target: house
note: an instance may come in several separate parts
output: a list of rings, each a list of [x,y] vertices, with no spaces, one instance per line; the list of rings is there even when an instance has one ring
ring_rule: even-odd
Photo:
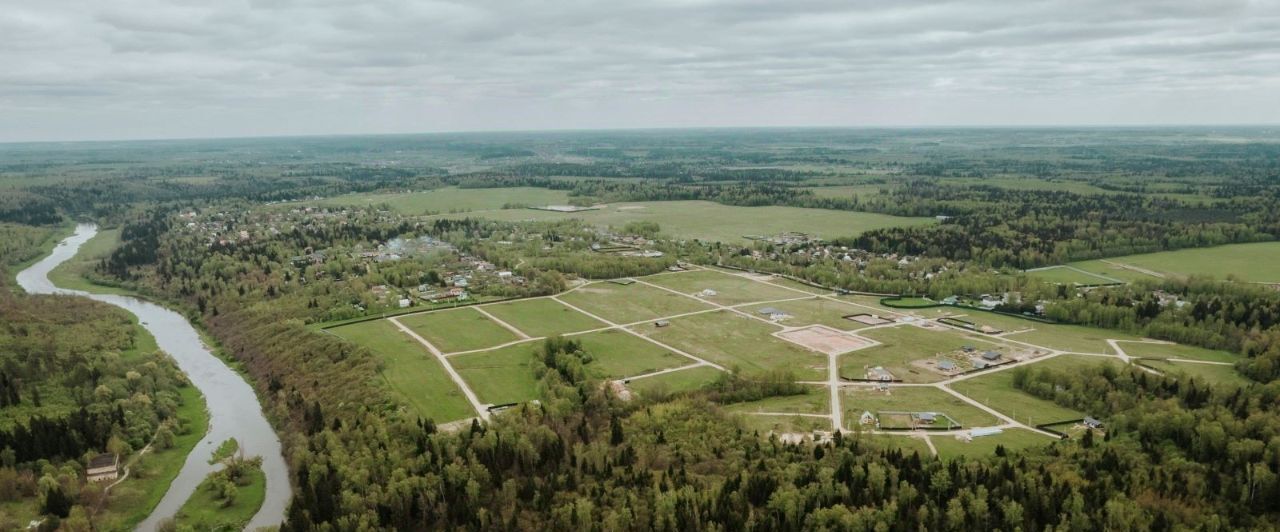
[[[400,308],[406,308],[410,306],[411,304],[411,300],[407,298],[400,298],[398,302],[399,309]]]
[[[1001,354],[997,352],[993,351],[984,351],[981,355],[982,358],[987,361],[996,361],[1001,358]]]
[[[708,288],[701,291],[700,294],[703,297],[713,297],[719,295],[716,291]]]
[[[1103,428],[1104,424],[1099,420],[1090,416],[1086,416],[1083,421],[1083,424],[1087,427],[1091,429],[1098,429]]]
[[[973,367],[976,369],[986,369],[989,365],[986,361],[980,360],[973,362]]]
[[[869,380],[886,381],[891,381],[895,378],[891,373],[882,367],[877,366],[870,369],[866,372],[866,376]]]
[[[670,325],[670,321],[668,320],[659,320],[655,322],[655,327],[662,328],[662,327],[666,327]]]
[[[974,347],[969,345],[966,345],[962,347],[962,350],[966,353],[971,353],[977,350]]]
[[[876,424],[877,421],[875,415],[868,411],[864,411],[860,417],[860,423],[863,425],[871,425]]]
[[[1001,434],[1003,430],[996,427],[981,427],[977,428],[974,428],[969,431],[968,435],[970,439]]]
[[[87,479],[91,482],[106,481],[118,479],[119,473],[119,464],[118,455],[106,453],[98,455],[91,459],[86,470]]]
[[[945,298],[941,300],[941,303],[945,305],[955,305],[959,303],[959,298],[954,295]]]
[[[453,280],[453,287],[464,288],[469,286],[469,280],[464,277],[459,276]]]
[[[949,360],[940,360],[937,365],[938,369],[945,371],[953,371],[958,368],[953,361]]]
[[[933,424],[936,420],[937,414],[934,412],[921,412],[916,414],[916,419],[922,423],[929,424]]]
[[[782,312],[776,308],[770,307],[765,307],[757,310],[758,314],[766,315],[781,314]]]

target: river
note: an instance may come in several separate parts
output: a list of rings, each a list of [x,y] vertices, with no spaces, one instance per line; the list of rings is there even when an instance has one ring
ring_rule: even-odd
[[[252,387],[207,348],[193,326],[180,314],[157,304],[127,296],[94,294],[58,288],[46,277],[52,269],[73,257],[81,246],[97,233],[96,225],[78,225],[74,234],[58,244],[50,255],[17,275],[17,282],[27,292],[37,294],[67,294],[87,297],[123,308],[137,316],[143,326],[155,337],[159,347],[176,361],[178,366],[205,397],[210,415],[209,431],[188,456],[181,470],[156,508],[139,526],[138,531],[154,531],[161,521],[174,516],[204,478],[218,467],[207,463],[218,444],[229,438],[235,438],[246,456],[262,456],[266,482],[266,494],[263,505],[245,529],[277,525],[283,522],[287,505],[292,494],[280,440],[266,418]]]

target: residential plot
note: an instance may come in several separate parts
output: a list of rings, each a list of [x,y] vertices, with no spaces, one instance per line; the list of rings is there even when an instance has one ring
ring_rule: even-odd
[[[657,396],[696,389],[719,378],[723,372],[708,366],[702,366],[668,373],[631,381],[627,385],[629,389],[643,396],[648,395]]]
[[[904,387],[894,388],[887,392],[873,389],[869,387],[851,387],[842,390],[842,401],[846,428],[851,428],[858,424],[863,412],[870,412],[877,415],[882,412],[929,412],[946,415],[966,428],[989,426],[999,424],[999,419],[967,403],[952,395],[933,387]]]
[[[1141,280],[1151,280],[1155,278],[1151,275],[1126,267],[1123,265],[1107,260],[1090,260],[1070,263],[1069,265],[1077,269],[1101,276],[1121,280],[1127,282],[1131,282]]]
[[[528,401],[538,398],[537,384],[531,364],[539,342],[531,342],[493,350],[450,357],[449,361],[467,383],[482,403],[498,405]]]
[[[831,421],[826,418],[803,416],[775,415],[758,415],[748,414],[737,416],[741,423],[749,430],[754,430],[762,435],[771,433],[778,434],[812,433],[820,431],[832,431]]]
[[[965,346],[977,346],[976,342],[955,331],[944,329],[927,329],[912,325],[901,325],[894,327],[869,330],[857,334],[877,341],[883,344],[841,355],[840,360],[840,377],[848,379],[864,379],[869,368],[882,367],[897,379],[911,383],[937,382],[946,376],[914,362],[937,360],[940,355],[962,351]],[[983,349],[995,347],[991,345],[982,345]]]
[[[682,295],[639,283],[624,285],[607,282],[600,282],[576,289],[558,297],[565,302],[618,324],[632,323],[685,313],[713,309],[713,306]]]
[[[827,358],[771,335],[778,329],[768,324],[727,311],[719,311],[673,319],[666,327],[636,326],[635,330],[668,345],[727,367],[737,367],[746,372],[753,372],[778,369],[792,370],[800,379],[826,379]]]
[[[1122,342],[1120,346],[1129,356],[1138,357],[1166,358],[1233,363],[1241,359],[1242,356],[1226,351],[1207,349],[1196,346],[1177,344]]]
[[[1070,352],[1116,354],[1107,341],[1108,339],[1125,340],[1142,340],[1139,337],[1117,331],[1072,325],[1039,323],[1020,320],[1024,326],[1031,326],[1030,330],[1005,335],[1007,339],[1030,343],[1039,346]],[[980,316],[974,315],[964,319],[976,318],[975,322],[982,323],[993,319],[989,316]],[[1018,318],[1002,318],[1016,320]]]
[[[588,371],[600,378],[618,378],[634,376],[669,368],[682,366],[694,363],[691,359],[675,353],[621,330],[614,329],[575,336],[572,339],[582,342],[583,349],[593,357],[593,361],[587,365]]]
[[[700,270],[683,273],[648,277],[645,281],[690,295],[696,295],[702,299],[722,305],[735,305],[752,302],[804,297],[803,294],[771,284],[753,280],[737,275],[709,270]]]
[[[1146,360],[1143,364],[1167,374],[1187,378],[1192,378],[1215,385],[1236,386],[1247,386],[1253,382],[1236,371],[1234,366],[1226,365],[1160,361],[1156,360]]]
[[[769,318],[771,313],[765,311],[772,309],[778,311],[786,317],[777,322],[783,325],[792,326],[823,325],[842,330],[855,330],[867,327],[868,325],[844,317],[857,314],[878,314],[874,310],[824,298],[813,298],[803,300],[774,303],[764,303],[741,308],[745,312],[756,313],[762,317]],[[878,313],[883,317],[893,317],[887,313]]]
[[[1018,421],[1032,426],[1060,421],[1083,418],[1085,414],[1032,395],[1013,386],[1013,371],[1001,371],[982,375],[950,384],[951,388],[973,399]]]
[[[1042,269],[1032,270],[1025,272],[1029,276],[1034,277],[1048,282],[1072,285],[1076,284],[1085,285],[1092,285],[1124,282],[1121,279],[1069,266],[1055,266]]]
[[[492,347],[520,339],[515,334],[472,308],[460,308],[460,309],[408,315],[396,319],[445,353],[473,350]]]
[[[527,334],[534,337],[551,336],[606,327],[606,324],[549,298],[538,298],[483,306],[482,309]]]
[[[726,411],[736,413],[792,413],[815,414],[828,414],[830,410],[830,394],[827,388],[812,387],[803,394],[786,396],[772,397],[762,400],[731,404],[724,407]]]
[[[938,457],[947,459],[965,456],[971,457],[988,456],[994,454],[997,447],[1002,447],[1008,451],[1044,446],[1053,444],[1056,440],[1028,430],[1017,428],[1004,429],[1000,434],[973,438],[971,442],[954,437],[939,436],[931,438],[938,453]]]
[[[460,389],[456,385],[436,358],[417,342],[386,320],[376,320],[333,328],[328,331],[349,341],[368,348],[382,361],[383,367],[381,374],[389,387],[421,416],[442,423],[474,416],[474,411]]]

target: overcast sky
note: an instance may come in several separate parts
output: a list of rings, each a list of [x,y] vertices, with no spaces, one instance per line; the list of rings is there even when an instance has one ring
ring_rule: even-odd
[[[457,2],[404,0],[0,0],[0,141],[417,132],[475,130],[719,126],[824,126],[1280,123],[1280,0],[1084,0],[1038,1],[797,0],[741,1],[715,0],[470,0]]]

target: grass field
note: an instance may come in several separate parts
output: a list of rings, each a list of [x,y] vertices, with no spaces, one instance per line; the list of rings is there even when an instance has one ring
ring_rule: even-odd
[[[872,213],[774,206],[758,207],[731,206],[707,201],[660,201],[610,204],[602,209],[572,213],[561,213],[524,209],[477,211],[468,215],[509,221],[567,219],[576,218],[601,227],[620,227],[632,221],[657,221],[665,235],[673,237],[728,242],[746,242],[746,235],[769,236],[790,231],[801,231],[824,238],[856,235],[869,230],[887,227],[924,225],[934,223],[934,219],[901,217]]]
[[[620,378],[644,374],[663,369],[691,364],[693,360],[671,352],[657,345],[620,330],[606,330],[572,337],[575,340],[582,341],[583,349],[595,359],[586,367],[594,376],[604,378]]]
[[[1029,343],[1053,349],[1072,352],[1091,353],[1116,354],[1106,340],[1110,339],[1121,340],[1142,340],[1138,337],[1118,331],[1092,328],[1083,326],[1041,323],[1012,317],[1001,316],[989,313],[973,313],[961,319],[975,322],[980,325],[987,324],[1009,331],[1028,329],[1032,330],[1005,335],[1008,339]]]
[[[570,308],[554,300],[542,298],[483,306],[484,310],[525,333],[533,337],[551,336],[573,332],[595,329],[607,326],[606,324]]]
[[[899,379],[911,383],[935,382],[944,379],[942,375],[911,365],[913,361],[932,358],[938,354],[956,351],[967,345],[980,345],[961,334],[948,330],[930,330],[910,325],[904,325],[895,327],[871,330],[858,334],[878,341],[884,344],[844,354],[840,358],[840,375],[845,378],[864,379],[866,367],[882,366]]]
[[[825,379],[827,360],[823,356],[771,335],[778,328],[725,310],[673,319],[668,327],[636,326],[637,331],[664,343],[727,367],[737,367],[746,372],[780,369],[792,370],[799,379]]]
[[[446,353],[474,350],[492,347],[520,339],[516,335],[479,312],[471,308],[462,308],[455,310],[432,312],[404,316],[397,319],[404,325],[420,335],[437,348]]]
[[[1246,386],[1254,382],[1239,373],[1231,366],[1146,360],[1141,363],[1166,374],[1186,378],[1193,378],[1214,385],[1222,385],[1235,387],[1240,386]]]
[[[722,372],[712,367],[703,366],[664,374],[633,381],[628,383],[627,387],[640,395],[660,395],[696,389],[719,378]]]
[[[744,414],[737,417],[748,430],[759,432],[762,436],[769,433],[781,434],[786,433],[812,433],[816,431],[828,432],[832,430],[830,419],[813,417],[778,415],[762,415]]]
[[[788,326],[801,326],[819,324],[846,331],[860,329],[868,326],[864,324],[843,318],[843,316],[862,313],[875,314],[876,312],[865,308],[823,298],[816,298],[803,300],[753,305],[742,309],[746,312],[756,312],[760,309],[767,307],[777,309],[791,317],[778,322]]]
[[[764,301],[805,297],[803,294],[770,284],[748,280],[738,276],[717,271],[706,270],[653,276],[644,279],[644,281],[689,295],[696,295],[707,289],[715,291],[716,295],[701,298],[721,305],[735,305],[757,301]]]
[[[1092,368],[1102,365],[1110,365],[1118,369],[1123,369],[1126,365],[1117,358],[1079,355],[1061,355],[1029,365],[1028,368],[1034,370],[1045,369],[1055,371],[1071,372],[1086,368]]]
[[[1090,285],[1123,282],[1124,280],[1119,278],[1076,268],[1063,266],[1058,266],[1026,272],[1027,275],[1044,281],[1062,284],[1073,284]]]
[[[450,187],[420,192],[380,194],[349,194],[320,200],[319,205],[334,206],[369,206],[387,204],[396,212],[412,215],[497,210],[507,205],[521,205],[540,206],[552,204],[567,204],[569,200],[567,191],[527,187],[472,189]]]
[[[868,388],[847,388],[842,391],[842,400],[846,428],[851,428],[858,424],[862,412],[869,411],[875,414],[882,411],[935,412],[946,414],[966,428],[988,426],[998,424],[999,420],[993,416],[939,389],[928,387],[896,388],[889,394]],[[945,426],[945,422],[940,420],[941,426]]]
[[[830,394],[826,388],[812,387],[807,389],[805,394],[797,395],[773,397],[761,400],[727,405],[723,407],[727,412],[741,413],[787,413],[828,414],[830,410]]]
[[[920,438],[903,435],[883,435],[863,434],[858,437],[865,441],[882,448],[897,449],[901,451],[904,455],[909,456],[913,453],[917,454],[921,457],[928,457],[932,454],[927,444]],[[852,437],[845,435],[846,439]]]
[[[1098,260],[1086,260],[1088,261],[1071,262],[1069,266],[1105,277],[1112,278],[1127,282],[1131,282],[1141,280],[1150,280],[1155,279],[1150,275]]]
[[[1225,351],[1208,349],[1190,345],[1147,343],[1121,342],[1120,346],[1129,356],[1157,358],[1168,358],[1233,363],[1241,359],[1240,355]]]
[[[1280,283],[1280,270],[1274,266],[1280,261],[1280,242],[1264,242],[1260,243],[1234,244],[1205,248],[1199,248],[1126,256],[1106,259],[1111,262],[1140,268],[1176,277],[1182,277],[1196,274],[1209,275],[1224,279],[1230,276],[1249,282]],[[1099,261],[1087,261],[1082,269],[1095,269],[1101,266],[1113,267]],[[1135,272],[1149,279],[1154,277]],[[1071,263],[1077,267],[1081,263]]]
[[[559,296],[561,300],[581,309],[619,324],[632,323],[684,313],[711,309],[715,307],[685,296],[638,283],[625,285],[603,282],[589,285]]]
[[[442,423],[465,418],[476,414],[464,396],[437,360],[426,349],[387,320],[375,320],[329,329],[330,332],[354,343],[367,347],[382,361],[383,367],[381,374],[390,389],[400,397],[421,416]]]
[[[1003,446],[1007,451],[1050,445],[1056,441],[1051,438],[1025,429],[1013,428],[1004,430],[1001,434],[976,438],[969,443],[952,437],[942,436],[933,437],[932,440],[940,458],[948,459],[963,456],[975,457],[993,455],[997,446]]]
[[[183,505],[176,516],[175,522],[181,526],[189,526],[196,530],[234,530],[243,528],[262,505],[265,495],[266,476],[260,468],[254,467],[247,472],[249,483],[238,487],[237,494],[232,504],[224,506],[210,479],[206,479]]]
[[[1000,371],[979,376],[950,384],[951,388],[987,406],[1019,421],[1032,426],[1058,421],[1083,418],[1084,414],[1037,397],[1017,389],[1013,385],[1013,371]]]
[[[478,397],[482,403],[493,404],[501,404],[523,402],[538,398],[537,384],[531,364],[534,354],[540,345],[540,342],[528,342],[494,350],[451,357],[449,361],[463,378]]]

